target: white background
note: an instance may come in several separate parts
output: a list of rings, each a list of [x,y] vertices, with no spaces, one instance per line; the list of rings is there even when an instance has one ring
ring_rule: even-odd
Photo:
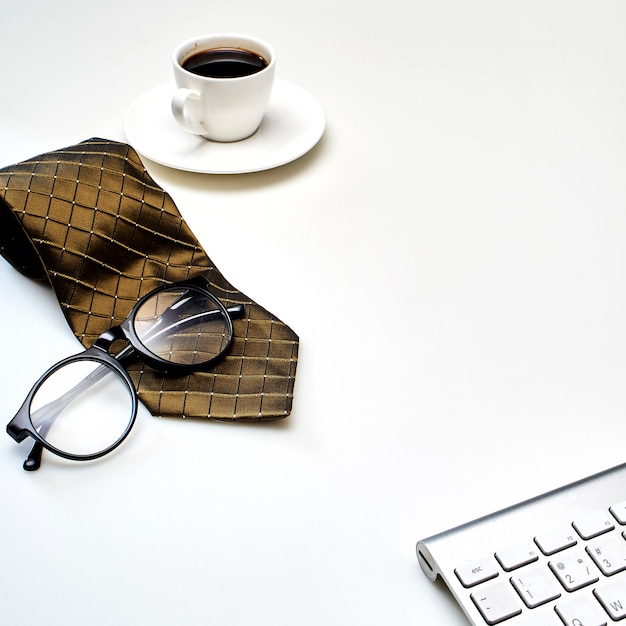
[[[27,451],[4,434],[0,440],[0,622],[11,625],[146,624],[301,626],[467,624],[450,595],[422,575],[413,550],[418,539],[624,461],[626,398],[626,4],[616,1],[389,0],[381,3],[275,0],[252,2],[112,0],[101,2],[35,0],[3,3],[0,18],[0,166],[95,136],[123,140],[123,115],[138,96],[171,77],[170,53],[181,40],[204,32],[239,31],[269,39],[279,56],[278,75],[309,90],[324,106],[328,124],[321,143],[301,160],[271,171],[246,175],[218,176],[183,173],[145,161],[150,174],[167,190],[219,269],[237,287],[290,324],[302,339],[293,414],[274,425],[234,425],[154,418],[143,412],[128,442],[114,456],[89,464],[68,464],[46,455],[40,472],[26,473],[20,468]],[[31,282],[0,261],[2,345],[0,408],[7,423],[40,373],[59,358],[80,350],[49,290]]]

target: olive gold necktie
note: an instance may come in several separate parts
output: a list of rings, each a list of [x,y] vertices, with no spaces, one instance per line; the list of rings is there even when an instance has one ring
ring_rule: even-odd
[[[235,335],[227,357],[210,370],[174,375],[157,371],[137,359],[126,366],[141,399],[153,415],[230,420],[262,420],[284,417],[291,412],[298,352],[298,337],[287,325],[230,285],[211,261],[179,213],[171,198],[150,176],[135,151],[127,144],[95,138],[0,169],[0,252],[17,269],[30,278],[49,281],[72,330],[84,347],[90,346],[100,334],[125,319],[139,298],[156,288],[197,275],[207,276],[212,291],[226,307],[236,304],[245,305],[245,317],[233,321]]]

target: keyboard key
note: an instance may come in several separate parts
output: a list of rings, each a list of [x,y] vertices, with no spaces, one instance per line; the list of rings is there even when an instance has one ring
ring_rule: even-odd
[[[595,582],[599,579],[597,568],[584,552],[578,550],[560,555],[559,559],[554,561],[549,561],[549,566],[566,590],[570,592]]]
[[[562,602],[557,603],[555,609],[565,624],[567,626],[607,626],[606,614],[596,600],[591,596],[573,596]]]
[[[455,569],[455,573],[464,587],[468,588],[485,581],[498,576],[498,570],[495,561],[490,558],[475,561]]]
[[[548,556],[572,546],[576,545],[577,541],[575,535],[572,533],[571,528],[564,528],[562,529],[557,529],[538,535],[535,539],[535,541],[543,553]]]
[[[622,501],[622,502],[610,507],[610,511],[615,518],[620,524],[625,525],[626,523],[626,501]]]
[[[595,590],[594,593],[604,608],[613,620],[617,621],[626,617],[626,580],[622,579],[611,583]]]
[[[557,598],[561,595],[561,589],[555,579],[545,566],[531,566],[517,573],[511,578],[511,582],[525,603],[529,608],[533,608]]]
[[[484,618],[488,625],[493,625],[499,623],[521,613],[521,607],[518,598],[511,587],[505,582],[496,582],[488,585],[472,593],[471,596],[472,600]]]
[[[614,535],[601,540],[597,540],[593,542],[587,547],[587,551],[590,555],[596,564],[606,576],[609,576],[626,569],[626,542],[621,535]]]
[[[614,527],[614,521],[610,515],[604,511],[598,511],[585,516],[573,523],[574,528],[583,539],[590,539],[613,529]]]
[[[516,545],[497,552],[495,556],[505,571],[510,571],[538,560],[538,553],[534,544],[530,542],[520,544]]]

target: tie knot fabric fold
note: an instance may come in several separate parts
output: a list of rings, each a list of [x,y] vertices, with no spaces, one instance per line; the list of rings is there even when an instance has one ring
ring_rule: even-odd
[[[158,287],[198,275],[207,276],[213,293],[227,306],[243,303],[247,315],[234,321],[234,340],[228,356],[211,370],[174,376],[153,370],[138,360],[127,367],[142,401],[154,415],[235,420],[259,420],[283,417],[291,412],[299,343],[297,335],[284,323],[233,287],[216,268],[178,211],[171,197],[151,178],[136,152],[127,144],[94,138],[73,146],[50,152],[0,169],[0,228],[0,244],[3,256],[28,277],[48,280],[76,337],[87,348],[103,332],[125,319],[140,297]]]

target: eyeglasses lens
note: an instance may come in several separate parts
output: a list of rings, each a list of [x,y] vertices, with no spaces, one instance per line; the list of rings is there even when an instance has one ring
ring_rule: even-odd
[[[174,289],[162,291],[147,299],[139,308],[134,319],[135,331],[146,349],[158,357],[175,364],[189,366],[202,364],[216,357],[227,347],[230,337],[228,321],[216,302],[201,292],[194,289]]]
[[[57,369],[43,382],[34,395],[30,409],[31,423],[40,436],[55,448],[70,455],[81,456],[95,455],[111,447],[126,433],[133,417],[133,397],[127,385],[116,371],[106,365],[91,360],[83,359],[71,362]]]

